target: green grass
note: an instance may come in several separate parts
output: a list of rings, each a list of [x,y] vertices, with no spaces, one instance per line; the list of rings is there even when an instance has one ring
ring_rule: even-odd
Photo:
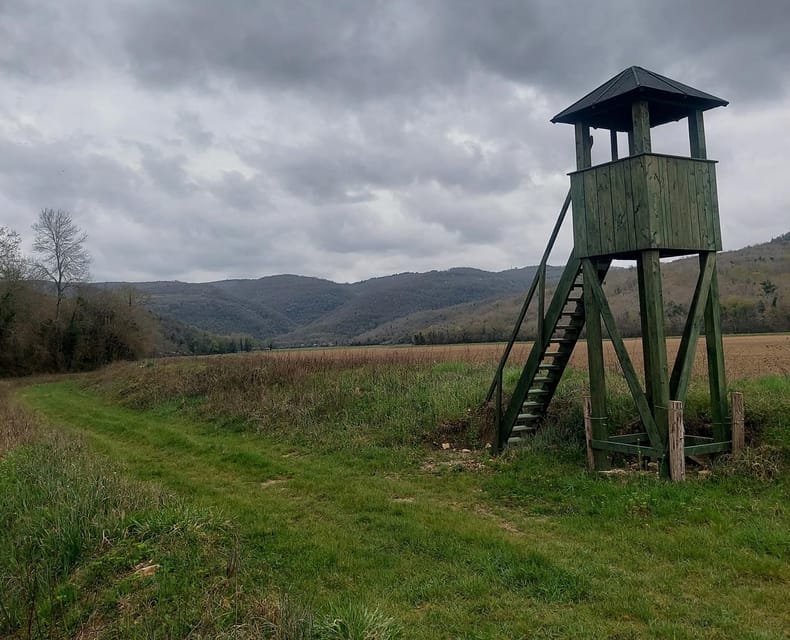
[[[555,409],[558,427],[543,434],[532,447],[493,460],[484,452],[439,451],[429,443],[448,434],[474,444],[480,424],[468,410],[485,387],[483,367],[453,364],[385,366],[357,363],[345,367],[270,369],[256,363],[253,384],[242,360],[217,359],[218,366],[206,361],[113,369],[101,376],[25,388],[23,399],[68,433],[81,437],[135,481],[153,481],[197,510],[220,510],[238,529],[239,578],[244,593],[265,600],[280,592],[315,616],[314,634],[330,633],[334,617],[336,637],[353,637],[354,623],[401,629],[407,638],[783,638],[790,624],[786,594],[790,583],[790,523],[787,476],[783,473],[760,480],[728,467],[678,486],[646,475],[602,478],[586,473],[576,427],[581,376],[569,375]],[[782,451],[780,466],[786,458],[787,407],[774,394],[790,395],[787,378],[744,384],[754,392],[766,388],[755,408],[763,412],[760,437]],[[280,637],[314,637],[302,629]]]
[[[233,610],[221,604],[234,596],[234,585],[227,575],[226,560],[234,555],[234,528],[210,510],[197,508],[145,486],[129,481],[80,446],[49,433],[46,438],[16,447],[0,460],[0,563],[3,587],[0,596],[0,634],[15,632],[20,637],[74,637],[79,630],[110,637],[149,638],[154,620],[159,637],[183,637],[188,633],[209,635],[233,623]],[[156,575],[148,576],[138,570],[146,567]]]

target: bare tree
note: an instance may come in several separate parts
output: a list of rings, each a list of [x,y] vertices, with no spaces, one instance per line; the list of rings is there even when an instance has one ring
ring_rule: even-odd
[[[39,257],[34,266],[40,277],[50,280],[55,284],[57,298],[55,318],[59,317],[61,301],[66,291],[71,284],[87,280],[91,258],[84,245],[87,239],[87,233],[81,230],[73,221],[69,213],[60,209],[45,208],[41,210],[37,222],[32,226],[35,234],[33,248]]]
[[[0,281],[13,282],[20,280],[25,276],[25,261],[21,254],[20,246],[21,242],[19,234],[15,231],[9,228],[0,225]]]

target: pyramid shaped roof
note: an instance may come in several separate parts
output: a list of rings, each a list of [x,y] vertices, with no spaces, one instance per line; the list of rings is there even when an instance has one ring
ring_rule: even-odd
[[[687,117],[692,110],[706,110],[719,106],[727,106],[727,101],[638,66],[632,66],[618,74],[552,118],[551,122],[572,124],[583,122],[593,127],[627,131],[631,128],[631,105],[638,100],[648,100],[651,127]]]

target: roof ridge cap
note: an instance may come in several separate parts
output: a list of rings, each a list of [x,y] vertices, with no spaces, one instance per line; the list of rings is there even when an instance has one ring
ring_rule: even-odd
[[[646,69],[644,71],[659,80],[667,84],[686,96],[690,95],[687,89],[692,87],[679,82],[668,77]],[[694,90],[700,93],[706,93],[698,89]]]

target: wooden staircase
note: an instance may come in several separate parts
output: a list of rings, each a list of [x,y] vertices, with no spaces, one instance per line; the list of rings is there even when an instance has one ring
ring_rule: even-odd
[[[536,340],[509,404],[508,408],[499,425],[500,442],[511,445],[520,443],[525,436],[535,432],[550,403],[584,325],[584,310],[581,284],[578,267],[574,282],[553,328],[547,327],[548,339],[542,349]]]
[[[585,324],[583,275],[581,262],[572,252],[549,305],[545,310],[546,268],[548,258],[570,203],[570,193],[566,199],[545,252],[503,355],[487,396],[487,401],[495,400],[496,431],[493,446],[499,452],[506,446],[520,443],[529,435],[534,433],[547,410]],[[503,413],[503,373],[512,349],[533,300],[537,301],[537,335],[518,381]],[[610,264],[608,260],[596,264],[598,282],[602,282]]]

